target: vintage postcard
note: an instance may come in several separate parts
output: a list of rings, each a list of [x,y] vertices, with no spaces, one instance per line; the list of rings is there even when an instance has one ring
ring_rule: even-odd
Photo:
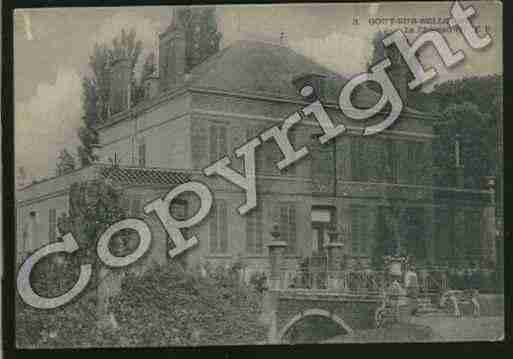
[[[503,248],[502,5],[494,0],[429,2],[190,6],[47,8],[16,9],[14,13],[14,45],[16,217],[15,340],[17,348],[157,347],[317,343],[496,341],[504,340]]]

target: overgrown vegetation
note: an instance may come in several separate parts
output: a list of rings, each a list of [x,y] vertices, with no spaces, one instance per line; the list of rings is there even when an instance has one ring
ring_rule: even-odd
[[[96,300],[94,292],[65,307],[50,311],[35,310],[19,302],[17,314],[17,342],[19,347],[31,347],[138,346],[174,346],[255,344],[266,340],[266,329],[258,320],[260,313],[260,294],[250,287],[240,283],[236,270],[220,268],[209,270],[205,277],[193,272],[185,272],[180,265],[173,263],[164,266],[154,267],[141,276],[128,275],[123,280],[121,293],[110,299],[109,308],[116,323],[114,327],[97,327]]]

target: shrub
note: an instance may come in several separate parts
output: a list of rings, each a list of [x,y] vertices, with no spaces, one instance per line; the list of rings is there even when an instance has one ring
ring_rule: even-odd
[[[140,277],[128,276],[123,280],[121,293],[111,299],[110,307],[120,327],[118,331],[120,342],[127,346],[152,346],[253,344],[265,340],[266,329],[258,321],[260,310],[260,304],[255,293],[245,286],[240,285],[229,269],[218,268],[206,278],[201,278],[185,272],[175,263],[153,269]]]
[[[232,268],[224,269],[220,267],[213,269],[205,279],[187,272],[176,264],[169,264],[164,266],[153,268],[140,277],[129,273],[123,280],[120,294],[109,299],[109,310],[113,315],[118,325],[118,329],[98,326],[96,292],[92,291],[69,304],[54,310],[43,310],[32,308],[18,300],[16,315],[16,334],[17,346],[21,348],[56,348],[89,347],[205,345],[252,344],[264,341],[266,337],[266,329],[258,321],[260,310],[259,294],[248,286],[241,285]]]
[[[17,300],[16,307],[16,346],[19,348],[68,348],[87,347],[112,346],[115,342],[96,326],[96,296],[86,296],[73,303],[53,310],[43,310],[30,307],[20,300]]]
[[[265,273],[263,272],[255,272],[250,276],[249,283],[255,291],[261,294],[262,293],[267,289],[267,277]]]

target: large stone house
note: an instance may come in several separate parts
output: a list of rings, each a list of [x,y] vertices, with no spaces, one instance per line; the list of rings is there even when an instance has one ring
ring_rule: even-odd
[[[123,58],[112,65],[111,116],[97,127],[100,142],[99,161],[94,165],[26,187],[17,192],[17,247],[19,260],[46,243],[57,240],[56,217],[67,210],[70,184],[94,178],[108,178],[126,189],[129,213],[145,218],[151,223],[154,233],[151,257],[160,262],[166,261],[170,243],[158,221],[143,214],[142,207],[180,183],[197,180],[207,184],[213,193],[214,203],[208,218],[187,231],[200,237],[199,245],[185,253],[188,264],[207,263],[226,264],[242,259],[252,270],[265,270],[267,265],[267,245],[273,224],[277,222],[282,240],[287,242],[286,256],[292,261],[314,254],[322,254],[332,224],[339,230],[348,265],[370,266],[374,257],[382,255],[398,244],[420,264],[431,265],[461,264],[467,266],[494,262],[493,195],[488,189],[441,188],[433,186],[432,177],[433,116],[406,107],[394,126],[377,135],[361,137],[363,123],[346,119],[338,107],[338,92],[348,80],[284,45],[253,41],[238,41],[185,73],[185,38],[180,27],[170,26],[160,37],[158,73],[146,80],[146,99],[133,107],[128,101],[130,70]],[[257,174],[258,207],[242,217],[236,210],[245,200],[244,192],[220,177],[205,177],[200,170],[226,154],[230,155],[234,167],[241,171],[242,162],[233,156],[233,150],[264,129],[272,126],[309,104],[298,92],[298,83],[311,82],[333,121],[345,123],[349,129],[332,143],[320,146],[317,136],[321,130],[313,118],[304,118],[294,129],[291,140],[295,148],[308,145],[309,155],[281,173],[275,165],[282,158],[278,148],[272,140],[257,148],[256,170]],[[373,106],[379,95],[369,88],[363,88],[353,101],[360,107]],[[391,71],[396,86],[407,86],[401,71]],[[194,212],[195,202],[191,199],[180,203],[184,212]],[[394,217],[400,216],[398,228],[390,228]]]

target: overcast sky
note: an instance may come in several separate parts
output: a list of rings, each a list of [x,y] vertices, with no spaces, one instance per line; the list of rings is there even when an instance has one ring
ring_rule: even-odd
[[[57,153],[63,148],[68,148],[73,154],[78,143],[76,128],[80,125],[81,111],[81,77],[87,73],[88,58],[96,42],[109,42],[124,28],[135,28],[139,39],[143,41],[143,56],[157,46],[157,35],[170,23],[172,7],[119,7],[115,8],[74,8],[17,10],[14,17],[15,116],[16,166],[24,166],[31,176],[42,177],[53,175]],[[435,3],[431,2],[377,4],[273,5],[220,6],[216,8],[219,29],[223,34],[223,47],[239,39],[277,40],[281,32],[285,33],[290,47],[343,74],[350,76],[363,71],[371,53],[370,40],[376,31],[390,29],[389,25],[369,25],[369,18],[382,17],[449,17],[450,2]],[[473,20],[475,24],[487,25],[494,42],[486,51],[472,51],[458,33],[446,35],[451,47],[465,51],[466,58],[463,64],[452,70],[440,69],[438,81],[467,76],[502,73],[502,14],[498,2],[471,2],[479,14]],[[429,47],[420,56],[426,66],[440,62]],[[360,25],[352,25],[356,17]]]

